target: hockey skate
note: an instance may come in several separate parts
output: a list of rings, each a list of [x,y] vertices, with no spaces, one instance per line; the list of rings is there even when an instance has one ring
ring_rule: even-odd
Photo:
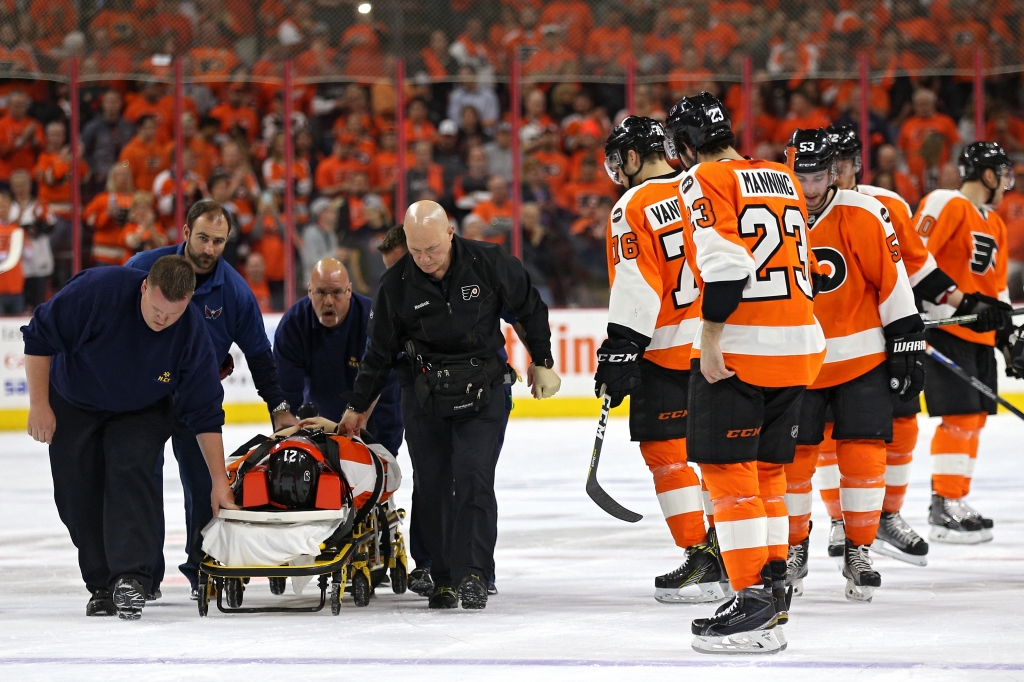
[[[788,644],[782,628],[778,626],[779,618],[772,592],[772,581],[769,573],[764,585],[748,587],[735,594],[731,600],[721,606],[712,617],[693,620],[691,627],[694,637],[691,647],[699,653],[714,654],[772,654],[784,650]]]
[[[882,512],[879,526],[875,540],[871,547],[873,551],[885,556],[919,566],[927,566],[928,545],[908,524],[899,513]]]
[[[720,548],[717,537],[717,533],[716,528],[712,527],[707,530],[707,543],[713,546],[715,555],[717,559],[720,571],[720,585],[725,598],[730,598],[735,594],[731,586],[728,574],[722,557]]]
[[[957,544],[977,544],[987,541],[983,523],[963,508],[961,499],[945,498],[933,492],[929,516],[929,523],[931,527],[929,539],[934,542]],[[991,530],[989,530],[987,539],[991,541]]]
[[[667,574],[655,578],[655,599],[662,603],[711,603],[723,600],[726,596],[721,584],[723,578],[717,545],[713,535],[709,535],[708,542],[692,546],[686,550],[686,558],[679,568]],[[699,593],[689,589],[683,594],[684,588],[699,587]]]
[[[794,591],[787,581],[788,569],[786,561],[776,560],[768,563],[762,570],[762,577],[766,586],[770,584],[775,605],[778,625],[788,624],[788,612]]]
[[[965,497],[958,500],[959,505],[968,515],[981,523],[982,527],[982,533],[983,541],[986,542],[993,540],[993,535],[992,530],[994,523],[992,519],[983,516],[976,510],[967,503]]]
[[[834,559],[838,567],[842,570],[844,566],[844,544],[846,539],[844,522],[841,518],[831,520],[828,548],[828,555]]]
[[[802,596],[803,592],[803,579],[808,575],[808,560],[809,536],[797,545],[790,545],[787,560],[787,570],[786,583],[792,590],[792,596]]]
[[[847,539],[844,546],[844,566],[841,573],[847,578],[845,595],[848,600],[868,603],[872,601],[874,589],[881,586],[880,575],[873,568],[868,553],[868,545],[855,546]]]

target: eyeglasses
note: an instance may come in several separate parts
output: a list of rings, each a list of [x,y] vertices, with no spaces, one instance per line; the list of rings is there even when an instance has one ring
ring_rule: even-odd
[[[330,297],[336,300],[339,300],[349,295],[351,291],[351,284],[344,289],[338,290],[325,291],[321,289],[317,289],[310,292],[311,297],[321,301]]]

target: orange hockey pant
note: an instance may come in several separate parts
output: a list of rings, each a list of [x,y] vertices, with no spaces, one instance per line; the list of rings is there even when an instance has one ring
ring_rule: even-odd
[[[871,544],[874,540],[880,518],[885,490],[886,451],[884,442],[877,440],[836,440],[836,466],[839,473],[838,504],[829,506],[838,506],[846,528],[846,535],[854,545]],[[821,455],[819,446],[799,445],[796,450],[794,462],[786,466],[787,492],[787,503],[790,508],[789,527],[789,544],[799,544],[807,537],[809,530],[811,491],[811,480]]]
[[[701,464],[703,479],[713,500],[716,529],[724,563],[733,589],[737,591],[761,583],[760,571],[769,560],[786,559],[788,549],[786,545],[787,514],[784,499],[786,483],[783,465],[754,462],[744,462],[723,465]]]
[[[640,443],[641,452],[652,474],[659,503],[675,542],[681,549],[705,542],[706,534],[703,518],[703,504],[700,481],[695,471],[687,464],[686,439],[674,439],[665,441],[649,441]]]
[[[943,498],[960,498],[966,496],[969,492],[978,449],[980,433],[986,422],[988,416],[984,413],[963,415],[948,415],[942,417],[942,422],[936,430],[931,443],[932,489]]]

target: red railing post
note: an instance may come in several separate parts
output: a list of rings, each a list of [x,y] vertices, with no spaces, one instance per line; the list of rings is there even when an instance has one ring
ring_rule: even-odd
[[[283,222],[285,234],[283,234],[285,262],[285,300],[286,308],[290,308],[294,302],[295,290],[293,232],[295,227],[294,212],[294,151],[292,118],[293,108],[292,59],[287,59],[283,66],[283,104],[284,162],[285,166],[284,173],[285,190],[284,201],[284,218]]]
[[[405,126],[405,92],[404,88],[405,74],[405,64],[404,59],[399,59],[396,66],[395,91],[396,159],[397,171],[395,193],[395,219],[396,223],[404,220],[404,214],[407,207],[407,144]]]
[[[511,134],[512,178],[511,189],[512,217],[511,249],[513,256],[522,259],[522,228],[520,214],[522,193],[521,186],[520,114],[522,102],[520,92],[521,62],[518,53],[514,56],[511,68],[510,79]]]
[[[69,91],[71,114],[69,137],[71,152],[70,184],[71,182],[71,230],[73,262],[72,267],[72,274],[76,274],[81,270],[82,262],[81,190],[80,177],[80,138],[79,134],[80,122],[80,99],[78,86],[79,68],[79,58],[75,56],[70,58],[70,87]]]
[[[743,57],[741,94],[742,112],[744,123],[742,134],[743,155],[750,156],[754,155],[754,130],[755,126],[753,108],[752,59],[748,54]]]
[[[975,135],[976,141],[984,140],[985,136],[984,86],[983,73],[984,63],[982,50],[978,49],[974,55],[974,64],[973,87]]]
[[[865,53],[861,53],[858,58],[859,66],[859,84],[860,96],[858,104],[859,110],[859,136],[862,141],[862,156],[863,178],[870,178],[870,150],[871,146],[870,129],[870,111],[869,107],[870,93],[870,87],[868,71],[869,64],[868,57]]]
[[[184,172],[183,155],[184,145],[182,119],[184,111],[183,76],[183,63],[181,57],[175,57],[174,62],[174,81],[173,85],[174,101],[174,120],[173,125],[175,157],[175,194],[174,213],[175,229],[179,239],[183,238],[185,217],[184,202]],[[153,193],[154,188],[136,188]]]
[[[626,89],[625,93],[626,99],[626,109],[629,115],[636,115],[636,105],[635,101],[636,91],[636,65],[634,57],[630,57],[627,61],[626,74]]]

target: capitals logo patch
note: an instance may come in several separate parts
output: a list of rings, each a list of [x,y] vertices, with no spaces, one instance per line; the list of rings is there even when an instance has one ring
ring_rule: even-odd
[[[480,292],[479,285],[469,285],[462,287],[461,291],[463,300],[468,301],[479,296]]]
[[[223,311],[223,307],[219,308],[215,310],[211,310],[209,307],[204,305],[204,311],[206,319],[211,320],[216,320],[221,316]]]
[[[161,383],[171,383],[171,374],[168,370],[159,375],[155,380]]]

